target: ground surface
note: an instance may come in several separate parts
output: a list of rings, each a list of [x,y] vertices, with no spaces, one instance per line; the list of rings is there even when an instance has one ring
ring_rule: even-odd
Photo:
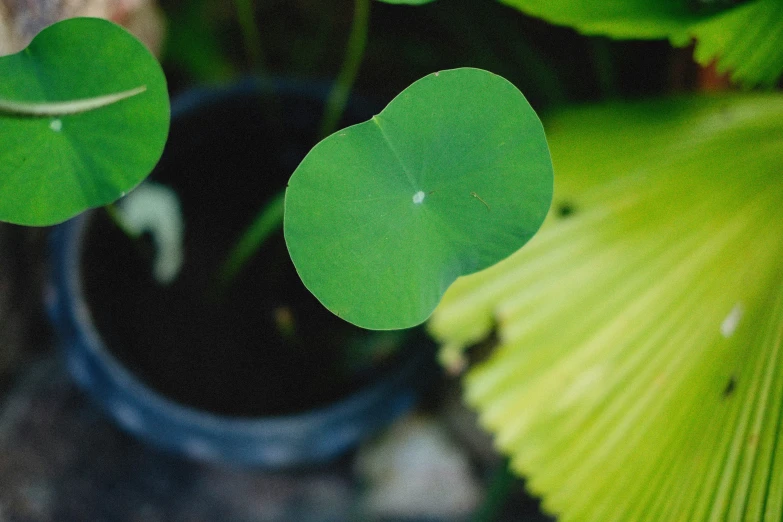
[[[462,498],[475,493],[479,502],[485,488],[481,466],[476,464],[475,450],[457,437],[431,450],[422,451],[422,445],[443,438],[448,422],[442,414],[415,414],[406,426],[397,426],[386,434],[397,439],[392,444],[374,443],[324,469],[277,473],[228,468],[189,461],[151,449],[120,431],[75,387],[56,353],[22,366],[20,374],[0,404],[0,521],[51,522],[213,521],[217,520],[295,522],[382,521],[387,522],[408,521],[455,522],[471,520],[470,502],[443,505],[444,493],[438,493],[437,484],[463,488]],[[391,452],[396,474],[410,474],[409,483],[426,484],[429,478],[428,498],[404,500],[404,488],[379,501],[381,482],[377,472],[367,472],[367,462],[385,462],[390,468],[387,452]],[[518,486],[498,521],[547,521],[535,512],[535,501],[522,495]],[[420,510],[417,516],[389,515],[395,503]],[[466,475],[455,485],[455,471]],[[422,430],[422,418],[434,420]]]

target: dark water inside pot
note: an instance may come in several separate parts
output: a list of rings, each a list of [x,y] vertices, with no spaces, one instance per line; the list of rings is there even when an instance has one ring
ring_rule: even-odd
[[[152,280],[149,258],[114,226],[104,212],[95,212],[88,228],[82,261],[86,295],[99,331],[110,351],[151,387],[180,402],[223,414],[244,416],[288,413],[330,402],[376,377],[393,363],[394,357],[381,357],[370,365],[356,364],[356,345],[373,344],[377,353],[392,353],[400,336],[374,335],[350,325],[328,312],[302,285],[288,256],[280,230],[271,237],[219,302],[207,295],[218,268],[230,248],[264,203],[285,187],[288,178],[314,141],[312,123],[321,112],[318,99],[280,98],[290,119],[283,125],[265,125],[261,104],[255,96],[245,95],[218,102],[175,119],[165,154],[151,179],[174,188],[180,195],[185,221],[185,263],[178,279],[166,288]]]

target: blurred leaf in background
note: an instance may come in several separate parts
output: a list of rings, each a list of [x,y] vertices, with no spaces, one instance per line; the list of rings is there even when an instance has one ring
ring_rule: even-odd
[[[168,10],[169,26],[164,52],[164,59],[173,64],[190,76],[190,80],[197,83],[218,83],[227,82],[239,76],[239,68],[234,57],[228,53],[224,42],[225,24],[232,15],[230,2],[223,7],[209,0],[190,0]]]
[[[577,0],[501,0],[507,4],[513,6],[530,15],[543,18],[551,23],[573,27],[586,34],[607,36],[620,39],[669,39],[675,46],[684,46],[695,40],[694,58],[704,66],[717,59],[719,72],[730,71],[733,80],[745,86],[774,84],[783,70],[783,4],[778,0],[761,0],[716,2],[705,0],[599,0],[588,2]]]

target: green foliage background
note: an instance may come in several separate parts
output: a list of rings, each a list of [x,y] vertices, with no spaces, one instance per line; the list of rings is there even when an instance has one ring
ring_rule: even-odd
[[[731,71],[732,79],[746,86],[761,84],[770,86],[774,84],[783,70],[783,4],[777,0],[754,0],[723,11],[710,9],[711,2],[675,0],[599,0],[588,2],[573,0],[502,0],[507,4],[533,15],[557,24],[567,25],[587,34],[595,34],[624,39],[668,38],[675,46],[685,46],[695,40],[695,59],[704,66],[717,59],[719,71]]]

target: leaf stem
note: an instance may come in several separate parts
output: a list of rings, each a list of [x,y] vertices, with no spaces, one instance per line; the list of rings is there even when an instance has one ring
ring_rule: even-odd
[[[325,105],[324,114],[318,136],[323,137],[334,131],[344,111],[351,88],[358,73],[366,44],[369,22],[370,0],[355,0],[354,17],[348,41],[345,59],[335,84],[330,92]],[[283,224],[285,191],[281,191],[268,202],[236,243],[219,270],[215,290],[222,294],[234,281],[247,262],[269,236]],[[262,59],[260,38],[252,16],[252,0],[235,0],[238,17],[242,26],[245,43],[249,57],[259,66]]]
[[[265,59],[259,31],[254,18],[253,4],[253,0],[235,0],[236,11],[237,19],[239,23],[244,43],[244,46],[250,66],[255,69],[260,73],[265,69]]]
[[[603,100],[612,100],[619,98],[619,92],[617,86],[617,72],[610,41],[605,38],[596,37],[589,40],[590,46],[590,54],[597,79],[601,95]]]
[[[370,0],[355,0],[354,16],[348,42],[345,58],[335,84],[329,93],[319,131],[319,138],[324,138],[335,131],[346,106],[347,100],[361,64],[366,44],[369,24]]]
[[[490,480],[484,501],[471,518],[471,522],[491,522],[497,520],[502,511],[517,478],[510,471],[507,462],[503,462],[493,474]]]
[[[242,33],[243,43],[249,66],[254,72],[256,78],[264,92],[269,94],[260,100],[263,116],[270,125],[276,125],[283,121],[283,110],[275,90],[275,86],[267,71],[266,60],[259,29],[254,13],[253,0],[235,0],[236,16]]]
[[[219,270],[217,280],[217,290],[222,293],[233,283],[237,276],[248,260],[260,247],[269,236],[281,226],[284,214],[284,207],[285,191],[281,191],[272,198],[262,209],[234,246]]]
[[[143,85],[132,89],[116,93],[90,98],[53,102],[23,102],[8,100],[0,100],[0,115],[27,117],[54,117],[71,115],[86,112],[107,106],[146,91],[147,87]]]

